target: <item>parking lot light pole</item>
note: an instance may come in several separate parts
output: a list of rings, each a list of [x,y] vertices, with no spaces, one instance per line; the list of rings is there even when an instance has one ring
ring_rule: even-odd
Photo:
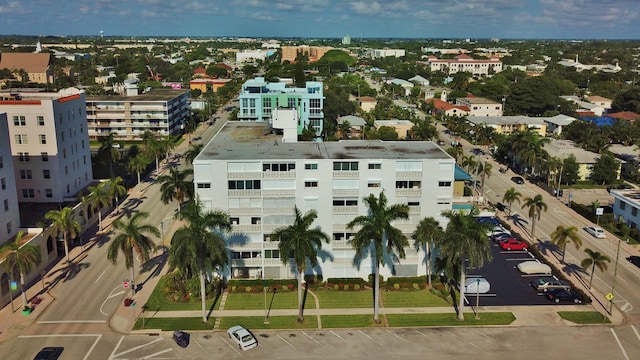
[[[618,239],[618,243],[616,255],[616,260],[614,268],[614,273],[610,295],[610,304],[608,312],[610,316],[612,314],[614,295],[616,276],[617,278],[617,271],[619,259],[620,243],[621,245],[622,240]]]
[[[476,281],[476,303],[475,319],[478,320],[479,318],[479,290],[480,278],[477,278]]]

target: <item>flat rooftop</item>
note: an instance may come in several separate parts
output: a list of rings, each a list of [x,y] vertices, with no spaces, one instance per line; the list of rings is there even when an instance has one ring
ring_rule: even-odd
[[[164,101],[172,99],[181,95],[184,93],[190,91],[183,89],[179,90],[169,89],[154,89],[149,92],[133,96],[118,95],[114,95],[86,96],[86,101],[155,101]]]
[[[195,161],[224,160],[288,159],[436,159],[446,159],[453,160],[453,158],[437,145],[430,141],[391,141],[369,140],[346,140],[334,142],[282,142],[282,135],[271,134],[268,124],[263,122],[247,122],[229,121],[224,126],[205,146]]]

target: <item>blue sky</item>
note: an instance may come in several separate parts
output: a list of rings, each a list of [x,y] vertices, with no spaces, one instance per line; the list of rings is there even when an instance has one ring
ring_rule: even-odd
[[[102,30],[106,36],[213,36],[270,37],[341,37],[349,34],[352,38],[384,37],[435,38],[550,38],[573,39],[640,39],[640,0],[368,0],[105,0],[0,0],[0,34],[51,35],[98,35]]]

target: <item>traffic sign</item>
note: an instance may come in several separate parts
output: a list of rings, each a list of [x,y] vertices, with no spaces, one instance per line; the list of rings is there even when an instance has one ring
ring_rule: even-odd
[[[612,301],[614,298],[614,294],[612,293],[608,293],[607,295],[606,293],[606,298],[608,301]]]
[[[600,207],[596,208],[595,212],[597,216],[602,216],[604,213],[604,209],[605,208]]]
[[[123,281],[122,285],[124,289],[127,289],[129,286],[129,282],[127,281]]]
[[[10,287],[12,291],[17,291],[17,282],[15,281],[11,281],[10,283]]]

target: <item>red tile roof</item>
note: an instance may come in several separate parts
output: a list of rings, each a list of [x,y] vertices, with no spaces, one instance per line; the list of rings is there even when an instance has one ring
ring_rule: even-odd
[[[640,114],[628,111],[623,111],[625,112],[621,112],[606,114],[606,116],[618,119],[630,121],[632,122],[636,120],[640,119]]]

